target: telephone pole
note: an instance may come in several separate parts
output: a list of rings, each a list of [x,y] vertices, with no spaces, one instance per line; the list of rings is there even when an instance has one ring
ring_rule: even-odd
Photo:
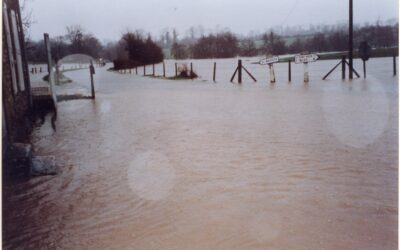
[[[348,49],[349,49],[348,53],[349,61],[349,79],[353,79],[353,0],[349,0],[349,44]]]

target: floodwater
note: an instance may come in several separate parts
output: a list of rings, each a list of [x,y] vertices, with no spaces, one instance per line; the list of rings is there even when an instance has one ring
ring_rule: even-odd
[[[34,131],[32,138],[37,155],[55,155],[61,171],[58,175],[41,177],[4,183],[3,237],[5,249],[279,249],[397,249],[398,177],[398,81],[392,74],[391,58],[368,60],[368,78],[342,81],[338,70],[326,81],[320,80],[337,61],[310,62],[310,83],[302,83],[303,66],[292,64],[292,83],[287,83],[287,64],[275,65],[277,83],[269,84],[266,66],[249,64],[256,59],[244,59],[244,66],[259,80],[255,84],[246,76],[243,84],[231,84],[229,80],[235,68],[236,59],[217,60],[217,84],[211,81],[213,60],[194,60],[194,69],[203,78],[191,81],[176,81],[156,79],[133,74],[112,73],[103,68],[96,68],[96,100],[77,100],[58,103],[57,133],[52,131],[49,122]],[[88,70],[66,72],[80,86],[90,87]],[[174,71],[173,61],[167,61],[167,74],[172,75]],[[162,65],[156,65],[156,74],[161,74]],[[360,62],[356,60],[355,67],[361,69]]]

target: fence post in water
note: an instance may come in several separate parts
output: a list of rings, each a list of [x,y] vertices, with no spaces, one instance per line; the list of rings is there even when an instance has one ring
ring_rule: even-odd
[[[136,75],[138,74],[137,66],[135,67]]]
[[[396,70],[397,72],[396,61],[396,55],[393,55],[393,73],[394,77],[397,73]]]
[[[274,70],[273,65],[274,64],[270,63],[268,64],[269,68],[270,78],[270,83],[274,83],[276,82]]]
[[[146,76],[146,65],[144,65],[143,68],[144,76]]]
[[[288,81],[291,82],[291,61],[289,58],[288,65]]]
[[[166,76],[165,71],[165,62],[163,60],[163,77],[165,77]]]
[[[345,80],[346,64],[345,62],[346,58],[345,56],[342,56],[342,80]]]
[[[361,60],[363,61],[363,66],[364,80],[366,77],[366,61],[365,60]]]
[[[306,62],[302,65],[304,65],[304,83],[308,83],[309,81],[309,77],[308,66],[308,62]]]
[[[93,74],[95,74],[95,71],[92,61],[90,61],[90,68],[89,66],[90,71],[91,87],[92,99],[95,99],[95,95],[94,84]]]
[[[190,74],[192,77],[193,73],[193,65],[191,61],[190,66]]]
[[[238,83],[242,83],[242,60],[238,60]]]
[[[215,83],[216,77],[216,62],[214,62],[213,73],[213,80]]]
[[[152,75],[155,76],[155,64],[153,63],[152,67],[153,71]]]
[[[178,74],[177,63],[175,63],[175,75],[177,78]]]

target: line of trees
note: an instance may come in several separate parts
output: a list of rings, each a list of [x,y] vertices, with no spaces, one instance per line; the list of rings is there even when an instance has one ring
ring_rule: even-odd
[[[186,36],[180,39],[178,32],[174,29],[164,31],[158,40],[154,40],[148,35],[142,31],[127,32],[121,36],[120,41],[101,44],[98,39],[86,31],[80,26],[68,26],[65,35],[51,38],[52,58],[56,61],[69,54],[78,53],[86,54],[96,58],[102,58],[110,60],[130,60],[138,64],[146,64],[157,63],[163,60],[164,54],[170,54],[174,59],[197,58],[226,58],[238,56],[277,55],[299,53],[305,51],[313,52],[342,51],[347,50],[348,42],[348,34],[345,26],[324,26],[314,30],[300,30],[298,34],[280,35],[276,32],[272,31],[261,34],[250,34],[246,36],[236,35],[224,29],[212,34],[205,35],[203,27],[189,29]],[[365,40],[374,48],[398,46],[398,23],[383,25],[378,23],[374,25],[357,26],[354,31],[354,43],[356,49],[360,42]],[[43,40],[35,41],[28,40],[26,45],[28,60],[32,62],[45,62],[46,58]]]
[[[98,58],[101,54],[103,47],[99,40],[91,34],[87,32],[79,25],[71,26],[66,28],[66,34],[61,36],[53,37],[50,40],[50,44],[52,56],[55,62],[70,54],[86,54],[94,58]],[[33,62],[47,62],[44,40],[42,39],[38,41],[34,41],[30,40],[26,41],[27,55],[28,61]]]
[[[339,51],[343,51],[347,50],[348,44],[348,34],[346,30],[333,30],[325,33],[319,32],[314,34],[303,36],[302,35],[286,37],[279,35],[273,31],[262,34],[259,40],[243,37],[245,38],[239,39],[233,33],[225,32],[203,36],[197,40],[194,44],[189,45],[182,43],[176,42],[172,45],[171,52],[172,56],[177,59],[194,58],[219,58],[240,56],[273,55],[279,55],[293,53],[299,53],[305,51],[316,52]],[[355,30],[354,35],[354,41],[355,47],[362,41],[368,41],[371,46],[375,48],[389,47],[398,45],[398,40],[397,33],[398,25],[378,25],[361,27]]]
[[[162,50],[152,39],[149,34],[146,40],[141,33],[137,32],[136,33],[132,32],[126,32],[122,37],[120,43],[122,43],[128,53],[129,60],[136,62],[141,65],[142,64],[147,64],[158,63],[164,60],[163,54]]]

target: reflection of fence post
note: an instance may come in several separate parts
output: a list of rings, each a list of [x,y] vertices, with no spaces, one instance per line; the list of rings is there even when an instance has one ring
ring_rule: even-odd
[[[288,81],[291,82],[291,61],[289,58],[288,65]]]
[[[166,76],[165,71],[165,62],[163,60],[163,77],[165,77]]]
[[[216,77],[216,62],[214,62],[213,73],[213,80],[215,83]]]
[[[175,75],[177,78],[178,74],[177,63],[175,63]]]
[[[396,70],[397,72],[396,61],[396,55],[393,55],[393,73],[394,77],[397,73]]]
[[[344,56],[342,56],[342,80],[346,79],[345,78],[346,66],[345,61],[346,57]]]

